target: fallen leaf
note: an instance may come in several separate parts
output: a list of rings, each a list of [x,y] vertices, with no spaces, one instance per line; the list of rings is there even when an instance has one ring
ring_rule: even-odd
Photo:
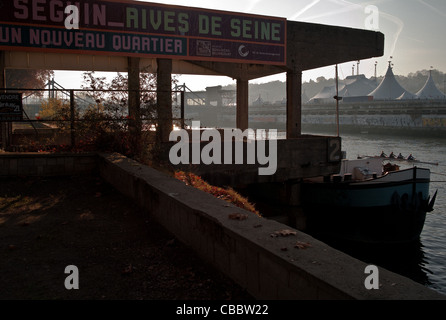
[[[88,221],[94,220],[94,216],[92,215],[91,211],[87,210],[89,211],[83,212],[85,213],[80,214],[79,218],[82,220],[90,220]]]
[[[294,246],[296,248],[301,249],[305,249],[309,247],[311,247],[311,245],[307,242],[303,242],[297,241]]]
[[[270,235],[273,237],[284,236],[296,235],[298,233],[295,231],[287,229],[282,229],[284,230],[276,231]]]
[[[122,270],[122,274],[124,275],[132,273],[133,269],[132,265],[131,264],[129,265]]]
[[[237,213],[233,213],[228,215],[229,219],[234,220],[244,220],[248,219],[248,215],[247,214]]]

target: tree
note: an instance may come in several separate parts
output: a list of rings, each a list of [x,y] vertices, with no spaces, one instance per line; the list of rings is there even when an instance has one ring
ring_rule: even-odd
[[[128,109],[127,105],[128,101],[128,78],[127,74],[118,73],[110,82],[107,82],[105,77],[99,77],[95,75],[95,72],[87,72],[83,73],[84,83],[81,88],[91,90],[88,93],[98,105],[100,104],[104,107],[105,111],[115,116],[120,118],[128,116]],[[157,116],[156,113],[156,93],[155,91],[157,86],[156,77],[153,73],[145,72],[143,70],[140,74],[140,91],[141,117],[148,121],[155,121]],[[172,85],[177,84],[177,79],[173,78]]]
[[[47,83],[54,75],[54,71],[50,70],[21,69],[6,69],[5,75],[6,81],[6,87],[9,88],[39,89],[43,89]]]
[[[156,88],[157,88],[156,75],[143,70],[140,74],[140,114],[143,125],[143,136],[137,135],[133,135],[129,133],[129,124],[131,121],[128,105],[128,74],[119,73],[109,82],[103,77],[96,76],[95,72],[87,72],[83,73],[84,83],[81,88],[90,90],[87,94],[95,103],[86,110],[83,114],[83,119],[92,124],[88,131],[94,132],[95,142],[97,146],[112,146],[113,151],[119,152],[134,157],[139,156],[147,151],[147,144],[153,142],[151,133],[149,129],[154,125],[156,128],[158,122]],[[178,81],[174,77],[172,86]]]

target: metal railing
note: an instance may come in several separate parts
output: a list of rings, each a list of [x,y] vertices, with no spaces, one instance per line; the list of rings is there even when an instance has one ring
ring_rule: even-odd
[[[37,139],[39,135],[39,128],[52,123],[57,125],[63,123],[68,124],[72,146],[76,146],[76,134],[79,123],[94,122],[108,122],[131,126],[138,122],[144,130],[155,127],[159,121],[157,103],[157,94],[162,92],[155,90],[130,90],[124,89],[120,90],[100,89],[96,90],[90,89],[66,89],[54,82],[47,84],[45,89],[15,88],[1,89],[6,93],[26,93],[22,99],[23,111],[23,120],[17,121],[0,121],[2,126],[8,129],[0,131],[3,150],[4,148],[11,145],[12,126],[16,124],[27,123],[31,125]],[[171,114],[166,116],[175,125],[182,128],[185,126],[184,115],[185,97],[184,90],[173,90],[168,93],[172,95],[172,105]],[[69,106],[69,114],[64,117],[41,117],[42,107],[45,103],[50,103],[57,100],[65,107]],[[140,98],[139,105],[135,108],[139,113],[135,116],[130,116],[131,108],[129,101],[129,95],[133,92],[137,92]],[[98,118],[89,118],[84,116],[88,110],[95,110],[98,114]],[[99,99],[94,99],[99,96]]]

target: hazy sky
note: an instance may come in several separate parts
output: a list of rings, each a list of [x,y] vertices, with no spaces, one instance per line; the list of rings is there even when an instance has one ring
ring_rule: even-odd
[[[381,0],[371,1],[353,0],[349,1],[339,0],[228,0],[221,1],[207,0],[166,0],[164,1],[146,1],[169,4],[213,9],[281,17],[290,20],[365,29],[371,27],[371,12],[365,9],[377,9],[379,13],[379,20],[373,22],[375,27],[385,35],[385,56],[361,61],[359,71],[369,77],[374,75],[376,61],[378,76],[384,75],[391,55],[395,74],[404,75],[431,67],[446,72],[446,37],[444,33],[446,29],[446,0]],[[233,83],[232,79],[224,77],[212,77],[182,76],[179,81],[194,90],[201,90],[208,86]],[[334,66],[311,70],[303,72],[303,81],[314,80],[321,75],[327,78],[334,77]],[[339,66],[339,77],[344,78],[352,73],[352,67],[357,63],[353,61]],[[253,80],[252,82],[265,82],[273,80],[284,80],[286,76],[282,74],[275,76]],[[56,73],[56,80],[63,85],[73,76]],[[70,85],[75,88],[81,86]]]

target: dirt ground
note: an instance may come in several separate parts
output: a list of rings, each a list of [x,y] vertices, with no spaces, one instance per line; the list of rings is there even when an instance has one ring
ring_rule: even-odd
[[[0,299],[31,300],[75,299],[82,300],[252,300],[250,296],[229,279],[199,259],[195,254],[149,217],[145,215],[114,189],[97,177],[62,177],[56,178],[30,178],[0,179]],[[64,283],[66,278],[70,276],[64,269],[69,265],[77,266],[79,273],[79,289],[66,290]]]

